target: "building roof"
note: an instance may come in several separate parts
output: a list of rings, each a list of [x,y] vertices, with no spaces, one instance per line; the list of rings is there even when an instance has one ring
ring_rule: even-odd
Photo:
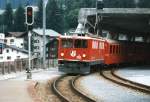
[[[28,54],[28,51],[24,49],[19,48],[15,46],[9,45],[4,44],[5,48],[10,48],[21,52],[24,53]]]
[[[98,13],[98,17],[99,21],[98,26],[105,30],[106,30],[119,33],[132,34],[145,34],[150,33],[150,26],[149,28],[150,22],[150,8],[105,8],[98,10],[97,10],[94,8],[83,8],[81,9],[80,9],[78,21],[79,23],[84,24],[84,23],[88,26],[93,27],[91,26],[95,26],[96,13]]]
[[[45,31],[45,35],[53,37],[57,37],[61,35],[62,34],[60,34],[57,32],[51,29],[46,29]],[[43,34],[43,29],[33,29],[33,32],[42,36]]]
[[[15,37],[19,38],[20,37],[27,36],[27,33],[25,32],[7,32],[9,33],[5,36],[8,37]]]

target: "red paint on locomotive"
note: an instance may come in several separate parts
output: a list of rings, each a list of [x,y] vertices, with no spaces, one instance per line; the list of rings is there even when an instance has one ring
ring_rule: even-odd
[[[72,62],[78,62],[75,64],[79,64],[79,62],[84,62],[89,64],[90,67],[90,65],[99,64],[103,64],[107,65],[125,63],[142,62],[146,60],[150,57],[149,51],[150,51],[149,46],[150,48],[150,45],[146,43],[140,42],[129,42],[125,41],[123,42],[117,41],[101,38],[97,38],[78,36],[61,36],[59,39],[59,43],[58,58],[59,62],[63,61]]]

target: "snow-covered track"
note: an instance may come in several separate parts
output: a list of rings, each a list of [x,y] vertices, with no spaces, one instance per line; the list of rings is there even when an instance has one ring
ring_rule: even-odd
[[[123,77],[120,76],[122,75],[118,75],[115,70],[113,70],[111,71],[112,75],[113,75],[119,79],[120,79],[127,82],[134,84],[138,86],[140,86],[146,88],[150,90],[150,86],[140,83],[127,79]]]
[[[76,80],[79,78],[79,75],[77,79],[75,76],[69,76],[66,75],[62,76],[55,80],[53,84],[53,89],[57,95],[61,98],[63,102],[97,102],[95,101],[82,93],[80,93],[82,92],[78,90],[75,85]]]
[[[100,73],[104,78],[109,80],[122,86],[124,86],[132,89],[137,90],[141,92],[143,92],[149,94],[150,94],[150,88],[143,85],[138,84],[130,81],[131,80],[121,78],[118,76],[114,74],[114,70],[102,70],[104,71],[100,71]]]
[[[83,97],[85,97],[85,100],[86,98],[88,102],[96,102],[95,99],[94,99],[89,96],[88,96],[83,92],[77,88],[75,84],[77,80],[79,80],[80,77],[83,77],[79,75],[75,77],[71,80],[71,84],[73,85],[71,85],[76,92],[77,93]]]

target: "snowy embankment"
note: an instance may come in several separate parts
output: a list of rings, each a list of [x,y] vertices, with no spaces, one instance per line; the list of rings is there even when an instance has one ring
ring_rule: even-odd
[[[144,66],[146,67],[142,66],[138,66],[140,67],[130,67],[123,69],[119,69],[121,70],[116,71],[116,74],[124,78],[128,79],[132,81],[136,81],[135,82],[150,86],[150,66]]]

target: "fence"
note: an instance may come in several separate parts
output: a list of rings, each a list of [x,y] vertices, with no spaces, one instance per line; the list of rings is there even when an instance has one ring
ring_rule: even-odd
[[[12,62],[11,61],[7,62],[0,62],[0,74],[4,74],[9,73],[9,74],[13,72],[24,71],[28,68],[28,59],[18,59],[20,60],[16,60]],[[39,69],[42,68],[42,59],[35,59],[31,61],[31,70],[35,69]],[[46,68],[55,67],[57,67],[58,66],[57,59],[54,59],[50,60],[46,60],[46,64],[45,62],[46,65]]]
[[[56,59],[47,59],[46,62],[46,66],[47,68],[54,67],[52,68],[58,67],[58,60]]]

